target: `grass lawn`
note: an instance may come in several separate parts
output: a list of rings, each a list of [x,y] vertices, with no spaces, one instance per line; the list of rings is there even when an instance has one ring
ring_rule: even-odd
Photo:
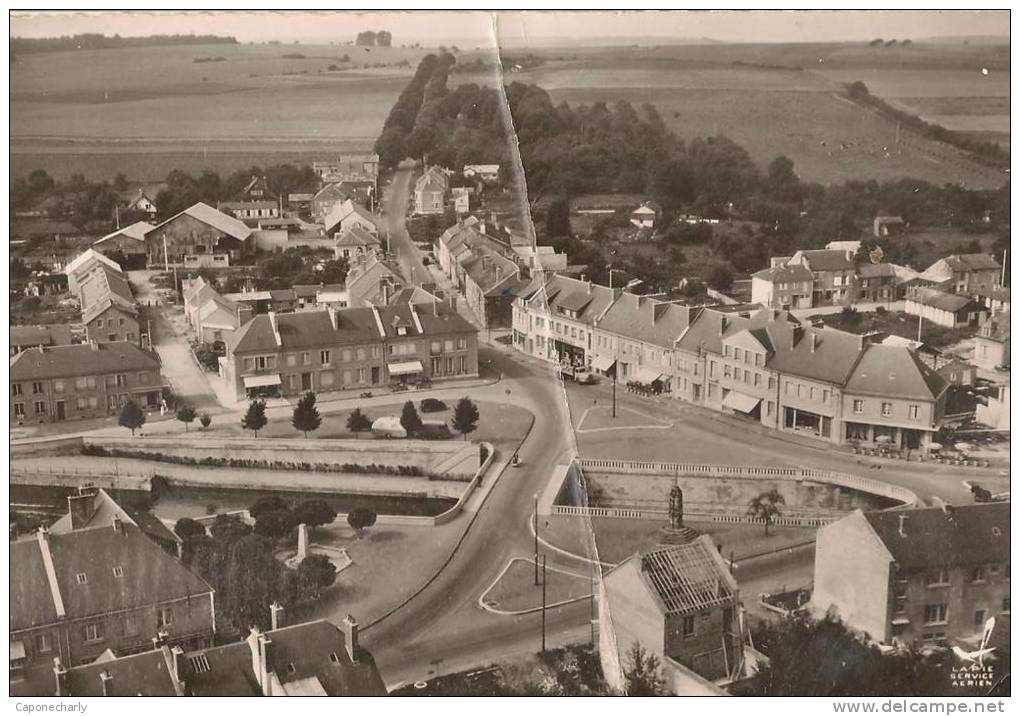
[[[777,550],[811,541],[815,538],[815,530],[811,528],[779,527],[770,528],[768,537],[764,537],[764,530],[761,526],[692,522],[685,523],[704,534],[709,534],[715,543],[722,546],[721,553],[729,560],[732,551],[734,559],[738,560],[765,552]],[[601,562],[617,563],[636,553],[645,551],[660,544],[661,534],[660,529],[666,521],[652,520],[603,518],[593,518],[592,522]]]
[[[923,341],[935,347],[945,347],[973,337],[977,331],[977,327],[966,327],[951,329],[939,326],[927,320],[900,312],[842,312],[811,316],[808,320],[812,322],[820,321],[827,326],[854,333],[863,334],[874,332],[884,332],[915,340],[918,335],[918,320],[922,320],[921,337]]]
[[[542,607],[542,588],[535,585],[535,571],[534,562],[530,559],[515,558],[494,586],[482,597],[486,604],[503,611],[516,612]],[[591,578],[582,564],[577,569],[561,571],[548,565],[545,571],[546,579],[546,604],[549,605],[591,595]],[[540,564],[539,571],[540,580],[542,572]]]

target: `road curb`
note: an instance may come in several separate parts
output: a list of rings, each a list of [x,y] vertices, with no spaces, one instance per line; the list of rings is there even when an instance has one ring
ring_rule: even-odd
[[[464,530],[451,552],[439,567],[426,581],[404,600],[397,605],[361,628],[364,632],[377,625],[403,608],[430,586],[450,563],[456,555],[474,524],[476,519],[481,513],[486,501],[497,486],[493,485],[486,494],[484,499],[477,509],[472,513],[467,526]],[[529,411],[531,415],[531,421],[525,434],[517,446],[518,451],[530,436],[535,424],[535,415]],[[510,464],[509,460],[494,478],[497,482],[506,471]]]

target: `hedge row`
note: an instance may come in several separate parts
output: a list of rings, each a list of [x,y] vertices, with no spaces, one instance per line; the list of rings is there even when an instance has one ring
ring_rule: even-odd
[[[346,463],[342,464],[301,462],[230,457],[218,457],[208,456],[202,458],[126,449],[112,448],[86,444],[82,448],[81,453],[86,456],[99,457],[129,458],[176,464],[198,466],[314,472],[333,472],[353,474],[376,474],[411,477],[434,477],[418,466]]]

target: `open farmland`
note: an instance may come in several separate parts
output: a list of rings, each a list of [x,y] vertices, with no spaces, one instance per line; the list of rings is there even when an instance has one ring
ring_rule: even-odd
[[[161,179],[173,167],[194,171],[205,167],[228,170],[262,162],[305,161],[342,151],[369,150],[387,113],[426,49],[264,44],[246,45],[175,46],[32,54],[18,57],[11,71],[11,135],[12,173],[17,176],[39,166],[60,177],[78,171],[95,178],[106,178],[121,170],[137,181]],[[223,61],[195,62],[196,58],[223,57]],[[283,56],[301,54],[305,59]]]
[[[840,96],[844,84],[861,78],[873,93],[931,121],[970,133],[999,131],[992,139],[1008,146],[1008,109],[1009,47],[930,44],[872,48],[865,43],[844,44],[746,45],[699,45],[620,48],[549,48],[531,53],[541,62],[536,68],[508,75],[506,80],[536,83],[549,91],[554,102],[587,103],[626,100],[635,105],[654,103],[668,126],[684,139],[722,132],[739,143],[763,166],[779,153],[793,158],[801,178],[827,183],[853,178],[890,179],[909,176],[937,183],[961,183],[971,188],[1000,186],[1008,176],[979,163],[956,148],[901,130],[897,145],[897,124]],[[930,113],[900,98],[909,95],[927,98],[957,98],[956,109]],[[967,93],[954,90],[968,81],[973,88]],[[472,76],[469,81],[484,82],[484,77]]]
[[[11,72],[11,162],[15,177],[39,166],[60,177],[78,171],[99,179],[123,170],[134,181],[155,181],[175,167],[194,172],[207,167],[227,171],[257,163],[308,161],[337,152],[367,150],[372,145],[389,110],[426,49],[294,45],[210,45],[50,53],[19,57]],[[508,73],[504,80],[536,83],[549,91],[555,101],[581,103],[624,101],[654,104],[669,127],[684,139],[722,133],[741,143],[762,167],[780,153],[792,158],[802,179],[827,183],[853,178],[889,179],[910,176],[937,183],[961,183],[971,188],[1000,186],[1007,178],[1001,171],[984,166],[953,147],[897,131],[896,123],[841,97],[842,84],[861,78],[872,93],[928,120],[1008,145],[1009,47],[922,44],[879,48],[860,44],[731,45],[506,50],[506,55],[534,54],[539,64],[526,71]],[[493,84],[495,75],[457,73],[450,83]],[[197,57],[224,57],[224,61],[194,63]],[[463,53],[461,61],[473,59],[478,53]]]
[[[722,132],[740,144],[763,166],[780,153],[792,158],[802,179],[830,183],[852,178],[890,179],[909,176],[937,183],[958,182],[973,188],[1001,186],[1006,177],[1000,172],[980,164],[952,146],[933,142],[903,130],[896,145],[897,124],[840,96],[842,84],[812,72],[734,67],[683,70],[587,68],[574,63],[558,68],[553,62],[529,73],[520,73],[521,80],[535,83],[549,90],[554,102],[585,103],[626,100],[635,105],[654,103],[669,128],[686,139]]]
[[[946,69],[926,71],[891,69],[843,70],[826,71],[821,73],[837,82],[864,81],[871,93],[885,99],[898,108],[919,116],[926,121],[940,125],[952,130],[994,141],[1008,149],[1010,129],[1010,69],[989,69],[976,60],[971,67],[964,69]]]

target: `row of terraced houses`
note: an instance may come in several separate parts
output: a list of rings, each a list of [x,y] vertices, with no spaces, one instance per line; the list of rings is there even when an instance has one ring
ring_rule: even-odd
[[[521,352],[549,362],[585,367],[597,374],[718,411],[741,415],[770,428],[802,434],[836,444],[852,442],[883,444],[902,449],[926,449],[942,425],[948,383],[905,346],[869,343],[860,335],[802,324],[789,312],[753,304],[695,307],[656,300],[557,274],[538,279],[515,299],[513,307],[513,345]]]

